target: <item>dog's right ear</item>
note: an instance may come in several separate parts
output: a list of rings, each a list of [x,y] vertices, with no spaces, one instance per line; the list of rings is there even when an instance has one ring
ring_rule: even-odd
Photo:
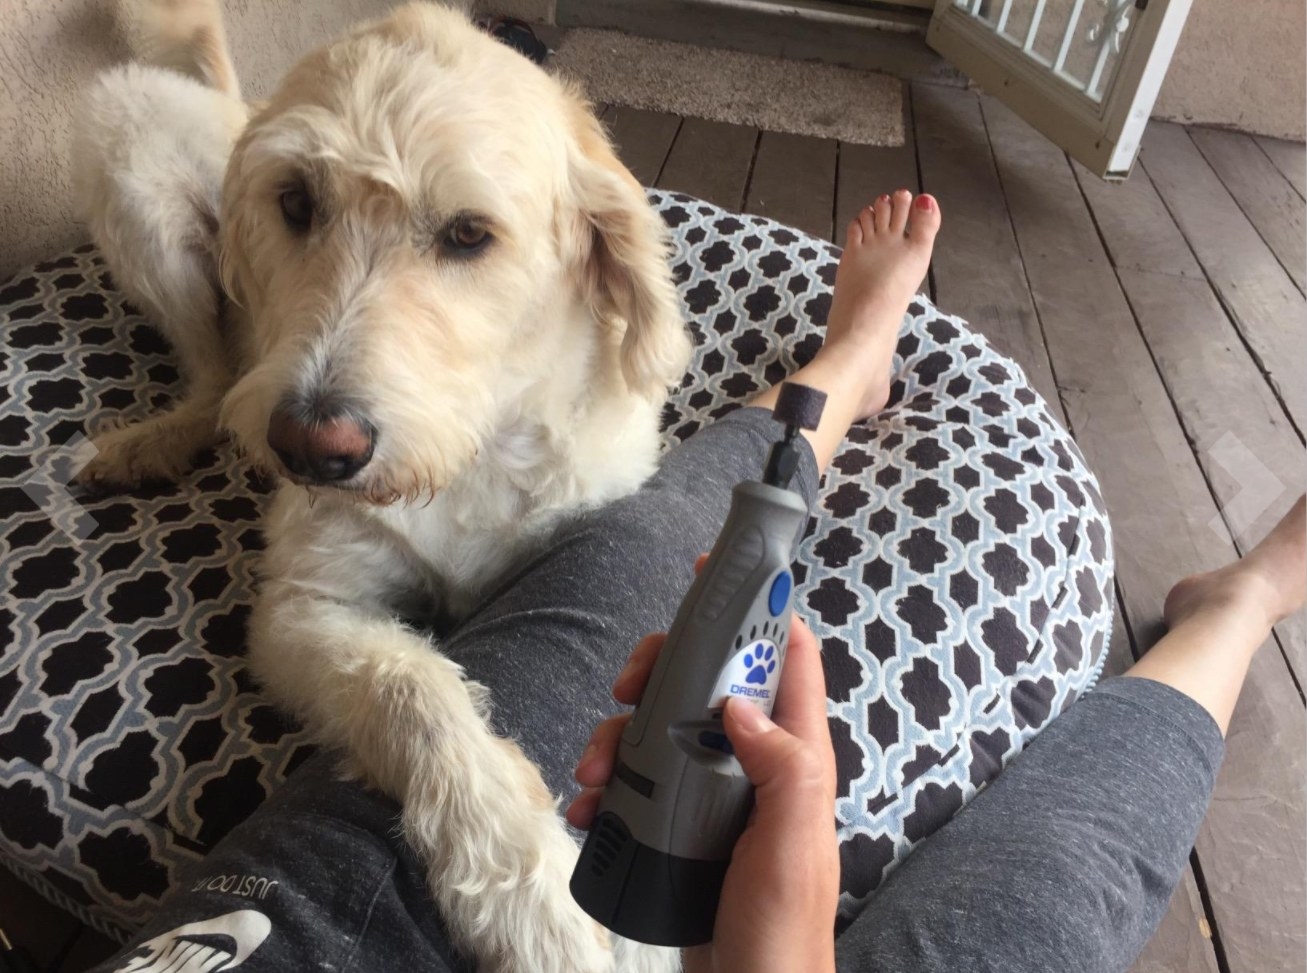
[[[568,93],[570,122],[569,177],[573,203],[572,211],[562,215],[560,234],[563,253],[581,284],[583,295],[606,325],[620,337],[622,373],[627,384],[636,393],[657,402],[682,378],[692,349],[668,263],[669,245],[666,226],[647,200],[644,190],[617,158],[604,131],[582,100]]]
[[[251,146],[257,130],[253,121],[237,140],[229,159],[222,187],[217,244],[217,267],[222,289],[236,305],[249,309],[259,287],[253,267],[258,260],[276,260],[275,254],[259,251],[272,251],[280,234],[268,230],[258,205],[259,196],[264,193],[274,164]]]
[[[238,179],[232,177],[238,157],[235,151],[228,166],[227,176],[224,182],[217,240],[217,267],[221,287],[229,299],[239,306],[248,308],[248,300],[242,285],[248,278],[248,267],[241,242],[247,232],[248,215],[244,203],[245,189]]]

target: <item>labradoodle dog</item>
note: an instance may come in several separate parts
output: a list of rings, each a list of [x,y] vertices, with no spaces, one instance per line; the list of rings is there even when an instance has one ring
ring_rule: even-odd
[[[94,233],[120,285],[172,339],[190,381],[189,396],[170,413],[103,434],[85,479],[113,485],[176,472],[221,428],[283,481],[266,518],[265,579],[250,630],[250,660],[267,690],[345,757],[350,771],[402,802],[405,834],[428,865],[431,892],[459,943],[488,970],[674,969],[675,955],[610,939],[574,905],[566,886],[577,852],[534,765],[487,726],[484,689],[467,681],[431,638],[396,619],[417,601],[457,617],[566,513],[631,492],[655,469],[660,405],[691,351],[666,259],[665,230],[582,99],[524,58],[475,29],[461,13],[425,4],[406,6],[303,58],[246,124],[213,0],[124,0],[138,58],[173,70],[133,65],[111,73],[93,90],[77,155]]]

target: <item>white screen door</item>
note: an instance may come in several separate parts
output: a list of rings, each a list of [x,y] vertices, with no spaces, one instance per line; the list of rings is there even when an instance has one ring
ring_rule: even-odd
[[[934,49],[1092,171],[1108,179],[1125,179],[1134,163],[1144,129],[1193,0],[937,0],[927,39]]]

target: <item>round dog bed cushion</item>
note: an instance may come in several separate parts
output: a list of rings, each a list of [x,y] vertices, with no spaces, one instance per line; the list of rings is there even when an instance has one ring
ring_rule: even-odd
[[[10,598],[0,613],[0,862],[101,929],[120,936],[141,925],[181,872],[249,813],[312,751],[303,733],[262,699],[243,665],[244,631],[261,543],[258,522],[271,484],[224,446],[203,457],[181,484],[95,498],[66,486],[85,429],[110,417],[139,418],[160,410],[180,388],[168,345],[116,291],[96,251],[85,247],[21,273],[0,289],[0,442],[3,576]],[[890,406],[871,423],[854,428],[832,466],[796,563],[796,603],[822,642],[838,766],[845,919],[850,917],[915,843],[939,827],[1098,675],[1111,625],[1111,544],[1102,499],[1075,446],[1016,368],[965,326],[919,297],[903,321]],[[684,438],[806,362],[819,348],[838,251],[830,245],[761,218],[736,215],[682,195],[650,192],[675,238],[674,266],[698,354],[665,413],[667,441]]]

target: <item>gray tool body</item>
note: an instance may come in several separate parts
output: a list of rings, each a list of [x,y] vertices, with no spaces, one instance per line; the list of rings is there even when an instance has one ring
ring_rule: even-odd
[[[792,384],[784,388],[775,414],[784,421],[785,403],[808,419],[790,422],[786,440],[774,449],[764,480],[779,482],[743,482],[734,488],[730,512],[706,564],[681,605],[639,705],[620,742],[614,776],[607,787],[570,885],[575,899],[592,917],[629,939],[666,946],[690,946],[710,940],[724,873],[752,806],[752,788],[732,751],[721,721],[724,704],[731,696],[747,699],[771,714],[788,641],[793,585],[789,565],[809,512],[802,498],[785,487],[798,461],[793,442],[800,426],[814,427],[825,399],[823,394]]]

